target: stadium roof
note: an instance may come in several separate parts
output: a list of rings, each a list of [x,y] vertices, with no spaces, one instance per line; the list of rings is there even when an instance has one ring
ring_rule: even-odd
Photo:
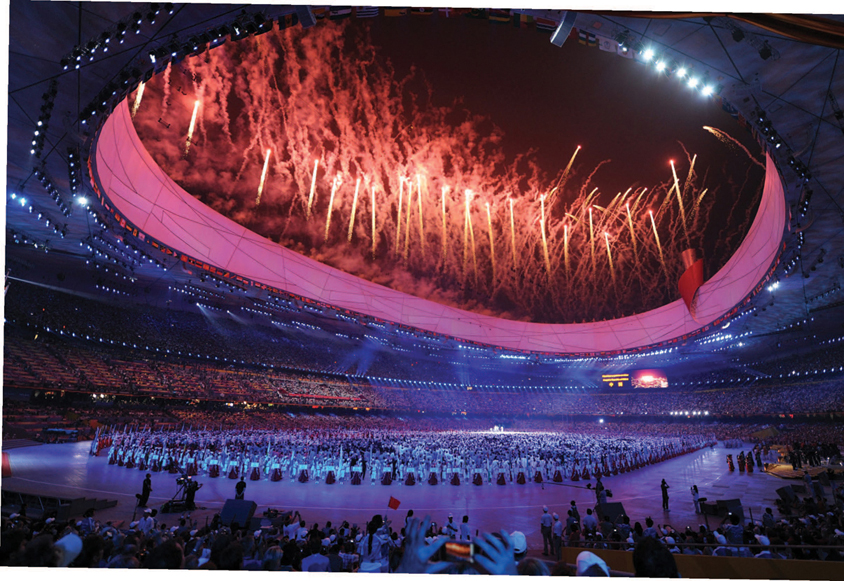
[[[758,293],[742,312],[748,313],[732,323],[735,336],[751,330],[757,339],[747,344],[762,353],[767,343],[799,321],[815,319],[808,332],[826,335],[841,334],[842,279],[844,275],[844,124],[841,111],[844,95],[844,16],[837,15],[820,17],[582,12],[572,15],[574,28],[591,42],[604,43],[603,49],[620,50],[618,42],[695,64],[696,70],[715,84],[720,97],[754,131],[769,139],[771,156],[778,162],[790,214],[779,264],[772,274],[771,289]],[[161,3],[155,5],[115,3],[47,3],[13,0],[10,7],[7,179],[7,267],[15,277],[92,296],[110,296],[95,286],[101,274],[92,265],[106,255],[118,260],[120,227],[100,232],[93,217],[77,201],[81,197],[93,198],[85,168],[80,172],[79,158],[88,153],[97,124],[81,122],[94,107],[113,108],[115,99],[152,71],[148,51],[174,41],[179,48],[193,37],[230,23],[243,12],[260,12],[267,20],[294,14],[305,24],[314,13],[303,7],[175,4]],[[117,284],[146,301],[164,304],[167,285],[197,279],[182,268],[169,268],[165,275],[156,264],[126,261],[115,269],[128,278],[117,277]],[[564,21],[564,12],[530,10],[531,17],[551,22]],[[108,213],[92,201],[91,208],[101,221]],[[154,5],[160,9],[152,24],[149,16]],[[71,185],[71,175],[79,182],[75,197]]]

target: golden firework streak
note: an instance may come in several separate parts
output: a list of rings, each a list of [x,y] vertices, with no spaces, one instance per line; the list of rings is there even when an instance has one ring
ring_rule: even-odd
[[[356,211],[357,202],[358,202],[359,189],[361,181],[361,177],[358,177],[356,183],[353,200],[353,202],[347,237],[347,241],[351,242],[352,238]]]
[[[631,237],[632,245],[634,256],[634,261],[638,267],[638,263],[637,244],[633,224],[632,217],[630,209],[629,202],[626,205],[626,209],[628,220],[628,224]]]
[[[374,259],[376,250],[376,214],[375,191],[375,187],[373,183],[371,190],[372,224],[372,255]]]
[[[396,235],[396,239],[394,252],[397,253],[400,247],[401,235],[402,210],[403,196],[403,188],[405,179],[403,177],[399,177],[400,188],[399,191],[399,198],[397,218]]]
[[[447,254],[447,234],[446,211],[446,193],[449,189],[448,186],[442,186],[441,192],[442,214],[442,257],[445,261]]]
[[[140,82],[132,110],[132,119],[135,115],[136,114],[142,100],[145,84],[144,82]]]
[[[711,133],[724,143],[728,145],[732,144],[741,149],[747,155],[750,160],[761,168],[765,169],[765,165],[758,161],[742,144],[732,137],[724,132],[713,127],[703,126],[703,129]]]
[[[306,215],[306,220],[310,219],[311,210],[315,192],[315,186],[318,168],[319,161],[320,160],[316,159],[312,179],[309,197],[307,206]]]
[[[515,235],[514,214],[513,209],[513,198],[508,199],[509,202],[511,234],[511,244],[513,259],[513,265],[514,269],[517,267],[518,263],[516,250]]]
[[[463,237],[463,273],[465,277],[468,260],[468,244],[469,236],[468,232],[469,226],[469,203],[471,195],[471,191],[466,189],[465,196],[464,228]]]
[[[581,145],[578,145],[564,170],[558,182],[551,192],[549,196],[549,203],[551,203],[553,199],[554,194],[561,191],[568,178],[570,170],[576,157],[578,153],[581,149]]]
[[[687,194],[691,185],[694,174],[694,167],[696,159],[696,153],[692,158],[687,178],[684,184],[683,191],[684,198]]]
[[[568,277],[570,266],[569,262],[568,241],[568,224],[564,224],[564,255],[565,273]]]
[[[650,218],[653,230],[659,253],[660,262],[667,277],[667,268],[664,260],[663,253],[654,218],[653,213],[650,209],[649,212]]]
[[[410,231],[412,208],[412,198],[413,190],[412,188],[413,184],[412,180],[408,180],[407,212],[406,216],[405,235],[405,240],[403,254],[404,259],[408,258],[409,249]]]
[[[592,274],[594,277],[596,267],[595,262],[594,234],[593,224],[592,209],[591,205],[588,210],[589,216],[590,243],[590,253],[592,270]]]
[[[544,256],[547,277],[550,279],[551,275],[551,269],[550,260],[545,229],[545,196],[544,194],[540,196],[541,206],[541,218],[540,222]]]
[[[326,222],[324,239],[327,243],[331,221],[333,206],[334,201],[336,192],[341,182],[339,174],[333,179],[332,186]]]
[[[425,256],[424,234],[423,225],[423,210],[421,178],[417,173],[417,196],[419,215],[419,226],[420,244],[421,252],[423,259]]]
[[[494,247],[494,243],[492,226],[490,206],[489,202],[485,203],[488,223],[488,229],[490,245],[490,249],[492,272],[492,277],[494,282],[496,275],[496,265]]]
[[[676,171],[673,160],[670,160],[670,164],[672,171],[674,182],[674,188],[676,192],[680,211],[681,213],[681,222],[686,240],[688,241],[688,235],[686,222],[686,218],[682,196],[682,191],[680,188]]]
[[[190,148],[192,136],[194,131],[197,116],[200,103],[200,100],[196,100],[195,103],[190,123],[186,142],[185,151],[185,156],[187,156]]]
[[[607,232],[604,232],[605,239],[608,258],[613,285],[615,285],[616,280],[615,275],[610,246],[609,240]]]
[[[271,149],[267,149],[264,163],[260,181],[255,204],[257,207],[260,203],[263,189],[268,169],[268,166],[271,154]]]

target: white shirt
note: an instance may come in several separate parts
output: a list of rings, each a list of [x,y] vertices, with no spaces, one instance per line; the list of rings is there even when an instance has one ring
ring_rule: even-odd
[[[460,526],[460,537],[459,535],[460,540],[471,540],[471,532],[468,523],[461,523]]]

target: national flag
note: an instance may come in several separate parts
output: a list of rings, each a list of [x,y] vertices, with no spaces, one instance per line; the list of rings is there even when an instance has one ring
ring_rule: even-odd
[[[483,19],[487,18],[487,9],[470,9],[469,14],[468,12],[467,17],[472,18],[479,19]]]
[[[611,39],[602,37],[598,37],[598,46],[601,51],[610,52],[617,53],[618,44],[616,41]]]
[[[489,20],[492,21],[502,23],[506,23],[510,22],[511,18],[511,13],[509,9],[490,9],[488,15]]]
[[[694,249],[686,249],[681,254],[682,261],[685,267],[685,271],[681,276],[678,282],[678,289],[685,304],[690,314],[695,317],[695,301],[698,290],[703,283],[703,259],[697,257]]]
[[[513,26],[519,28],[526,28],[530,26],[533,22],[533,17],[530,15],[521,13],[517,13],[513,15],[512,22]]]
[[[311,7],[311,11],[316,19],[321,20],[325,18],[329,13],[329,7],[325,6],[319,7]]]
[[[338,20],[347,18],[351,16],[352,8],[347,6],[331,6],[329,12],[330,16],[328,17],[332,20]]]
[[[411,14],[417,16],[429,16],[433,14],[434,10],[433,8],[411,8]]]
[[[556,30],[560,23],[552,19],[540,17],[535,18],[536,29],[543,32],[552,33]]]
[[[596,35],[590,32],[583,30],[578,30],[578,42],[584,45],[593,46],[597,43]]]
[[[355,7],[355,16],[358,18],[370,18],[375,17],[379,15],[379,7]]]
[[[406,16],[408,12],[408,8],[398,8],[384,7],[384,16],[389,17],[393,17]]]
[[[397,510],[398,509],[400,505],[400,501],[393,497],[391,495],[388,504],[388,508],[395,510]]]
[[[278,26],[280,30],[290,28],[298,24],[298,16],[295,12],[278,17]]]

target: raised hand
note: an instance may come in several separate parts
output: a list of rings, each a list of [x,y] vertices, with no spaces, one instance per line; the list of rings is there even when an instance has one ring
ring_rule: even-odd
[[[430,517],[426,516],[424,520],[420,523],[419,519],[414,517],[409,520],[406,527],[405,548],[401,563],[395,572],[402,573],[435,573],[440,572],[449,567],[452,563],[444,562],[429,563],[429,561],[447,541],[447,537],[441,537],[430,544],[425,543],[425,533],[430,525]]]
[[[489,533],[483,533],[482,537],[477,537],[474,541],[477,547],[481,550],[482,554],[475,554],[475,562],[483,568],[486,573],[496,575],[518,575],[514,555],[514,547],[509,535],[506,531],[502,530],[500,532],[502,540]]]

